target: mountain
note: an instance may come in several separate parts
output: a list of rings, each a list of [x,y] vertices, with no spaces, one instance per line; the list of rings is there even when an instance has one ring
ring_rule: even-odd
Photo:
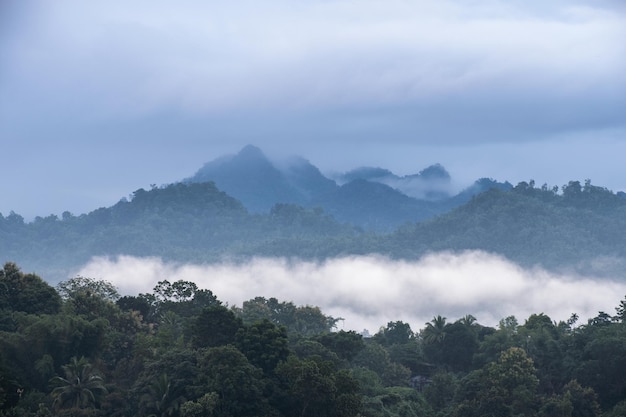
[[[382,231],[389,231],[406,222],[413,222],[425,220],[438,214],[437,206],[428,201],[422,201],[412,198],[389,186],[382,183],[369,181],[362,179],[356,179],[338,188],[335,192],[324,195],[312,201],[313,205],[319,206],[341,222],[357,225],[367,230]]]
[[[307,160],[301,157],[292,157],[279,164],[278,168],[292,188],[297,190],[305,201],[305,204],[310,205],[314,199],[327,194],[335,192],[338,187],[336,182],[324,176],[317,167],[313,165]]]
[[[253,256],[259,253],[268,256],[300,256],[308,258],[332,256],[332,239],[349,239],[361,233],[353,227],[340,224],[321,210],[314,210],[291,204],[277,204],[266,214],[249,213],[239,201],[220,190],[211,182],[198,183],[178,183],[148,190],[140,189],[132,193],[130,200],[124,199],[111,207],[98,209],[80,216],[64,215],[61,219],[53,215],[27,223],[18,215],[0,216],[0,261],[13,261],[26,268],[44,273],[47,279],[54,281],[63,278],[95,256],[158,256],[168,260],[183,262],[214,262],[224,258],[235,259],[242,256]]]
[[[435,199],[416,199],[382,182],[381,178],[393,178],[395,174],[381,168],[355,170],[344,178],[351,180],[339,186],[303,158],[292,158],[278,163],[272,162],[257,148],[250,146],[235,155],[221,158],[207,164],[188,180],[147,190],[139,189],[113,206],[99,208],[87,214],[40,217],[29,223],[16,213],[0,217],[0,261],[14,261],[24,268],[44,274],[53,281],[63,278],[94,256],[157,256],[177,262],[214,262],[223,259],[243,259],[255,256],[290,257],[321,260],[329,257],[377,253],[396,258],[414,259],[433,251],[479,250],[496,253],[527,267],[536,265],[555,270],[567,270],[599,276],[623,276],[626,269],[626,195],[586,183],[572,181],[561,188],[536,187],[533,182],[515,185],[484,178],[454,196]],[[434,165],[416,175],[421,182],[431,178],[444,181],[449,177],[442,166]],[[218,180],[233,191],[227,192],[216,184]]]
[[[236,154],[222,157],[207,163],[193,176],[183,181],[189,183],[214,182],[218,188],[241,201],[248,210],[254,213],[268,213],[275,204],[295,204],[309,208],[319,207],[339,221],[377,232],[388,232],[407,222],[422,221],[445,212],[466,202],[474,195],[492,187],[512,187],[507,183],[502,184],[492,180],[482,180],[456,195],[451,194],[451,177],[444,167],[439,164],[432,165],[412,175],[399,176],[386,169],[377,167],[361,167],[337,176],[334,180],[323,175],[320,170],[304,158],[294,157],[279,161],[272,161],[257,147],[249,145]]]
[[[577,181],[571,181],[558,193],[557,189],[535,188],[533,184],[523,182],[508,190],[494,188],[473,197],[467,203],[429,221],[402,226],[383,240],[372,243],[371,251],[401,258],[417,257],[432,251],[480,250],[499,254],[526,267],[538,266],[559,271],[589,274],[597,276],[626,277],[626,199],[602,187],[594,186],[588,182],[583,186]]]
[[[249,144],[236,155],[224,156],[206,164],[193,176],[183,181],[192,183],[213,182],[222,190],[241,201],[248,209],[254,212],[267,212],[275,203],[292,203],[301,204],[305,203],[305,196],[288,181],[284,174],[273,165],[260,149]]]
[[[434,164],[416,174],[403,176],[399,176],[386,169],[378,167],[361,167],[336,176],[338,183],[345,183],[356,180],[365,180],[384,184],[397,190],[408,196],[421,200],[437,201],[452,197],[452,188],[450,175],[442,165],[438,164]]]

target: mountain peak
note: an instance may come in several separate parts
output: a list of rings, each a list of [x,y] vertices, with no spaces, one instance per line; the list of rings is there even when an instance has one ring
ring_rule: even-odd
[[[437,179],[441,179],[450,180],[450,175],[446,169],[440,164],[436,163],[428,167],[421,171],[420,170],[419,176],[424,179],[428,180]]]
[[[237,155],[237,157],[250,158],[255,158],[253,159],[261,158],[266,159],[266,157],[262,150],[254,145],[249,144],[247,145],[241,149]]]

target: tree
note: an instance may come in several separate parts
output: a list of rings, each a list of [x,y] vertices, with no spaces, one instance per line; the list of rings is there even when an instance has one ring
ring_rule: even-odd
[[[624,299],[620,301],[620,304],[615,308],[616,312],[616,316],[614,318],[615,321],[623,323],[626,323],[626,297],[624,297]]]
[[[452,371],[469,371],[472,365],[474,355],[478,349],[478,340],[474,329],[461,321],[446,325],[445,336],[437,345],[439,350],[439,362]],[[426,350],[432,353],[432,345]]]
[[[162,373],[149,386],[147,391],[141,398],[141,407],[146,411],[151,412],[150,416],[161,417],[173,416],[177,414],[185,400],[179,388],[174,386],[166,373]]]
[[[79,276],[60,282],[57,286],[57,290],[64,300],[76,298],[79,295],[84,295],[90,297],[95,297],[106,301],[115,302],[120,296],[116,287],[110,282],[103,280],[98,280],[91,278]]]
[[[222,304],[210,290],[199,289],[196,284],[190,281],[178,280],[172,283],[166,280],[158,282],[154,288],[151,297],[153,306],[158,314],[162,314],[166,311],[172,311],[181,316],[186,318],[198,315],[205,307],[218,306]]]
[[[198,361],[200,378],[198,382],[204,392],[213,392],[217,394],[218,398],[214,408],[217,416],[234,417],[254,417],[272,414],[267,400],[263,394],[266,382],[260,369],[252,365],[240,351],[231,345],[210,348],[200,351]]]
[[[387,346],[397,344],[405,344],[414,339],[414,334],[409,324],[401,321],[396,321],[394,322],[388,322],[386,327],[382,328],[379,332],[374,335],[374,339],[380,343]]]
[[[354,358],[364,347],[363,337],[359,334],[353,331],[344,331],[342,330],[338,332],[325,333],[316,337],[316,340],[335,353],[336,353],[339,358],[351,362]]]
[[[447,324],[446,321],[446,317],[443,317],[440,315],[434,317],[431,321],[426,323],[426,326],[422,333],[422,338],[425,344],[433,344],[440,343],[444,340],[446,336],[446,332],[445,332]]]
[[[260,368],[267,374],[272,372],[278,363],[286,359],[289,353],[286,329],[283,327],[277,327],[267,319],[239,329],[236,335],[236,345],[239,349],[247,358],[250,363]]]
[[[0,271],[0,309],[5,309],[33,314],[53,314],[59,312],[61,305],[61,299],[58,293],[38,276],[34,274],[24,274],[15,263],[7,262]]]
[[[283,400],[281,406],[283,413],[287,415],[306,417],[354,416],[359,413],[360,401],[352,396],[358,394],[358,385],[345,371],[336,373],[332,365],[323,361],[318,361],[313,358],[301,360],[291,355],[288,360],[280,364],[277,369],[277,373],[282,380],[288,394]],[[354,402],[351,400],[356,400],[356,406],[351,408],[344,406]]]
[[[421,337],[423,344],[423,350],[426,358],[436,364],[441,364],[443,356],[441,347],[447,335],[447,329],[449,325],[446,322],[446,318],[439,315],[431,320],[421,332]]]
[[[241,319],[237,318],[232,311],[221,305],[205,307],[201,313],[195,320],[192,325],[192,342],[195,347],[214,347],[226,345],[235,342],[235,337],[237,333],[243,326]]]
[[[147,415],[151,412],[156,413],[158,407],[159,413],[176,411],[183,401],[196,399],[198,394],[196,381],[199,377],[198,359],[195,351],[176,347],[161,352],[156,358],[144,362],[144,368],[139,375],[135,377],[134,384],[130,392],[132,396],[132,403],[137,404],[138,409],[135,415]]]
[[[55,387],[51,394],[54,399],[53,406],[55,410],[70,408],[78,409],[91,408],[95,408],[98,404],[102,396],[106,394],[107,390],[104,385],[103,379],[98,371],[92,367],[85,357],[78,359],[74,356],[68,364],[63,366],[65,377],[56,376],[50,381]]]
[[[521,416],[534,417],[539,407],[537,393],[538,381],[535,368],[532,360],[522,348],[513,347],[501,353],[496,361],[488,364],[479,370],[471,372],[465,376],[459,385],[459,396],[462,400],[457,409],[456,414],[465,417],[498,417]]]
[[[109,282],[85,277],[78,276],[62,282],[57,285],[57,289],[73,313],[87,317],[89,319],[94,319],[102,317],[112,320],[114,315],[120,310],[115,303],[120,296],[115,286]]]

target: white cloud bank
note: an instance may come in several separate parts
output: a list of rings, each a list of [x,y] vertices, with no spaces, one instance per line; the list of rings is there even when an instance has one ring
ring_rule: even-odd
[[[320,263],[261,258],[242,264],[227,263],[200,265],[167,263],[157,258],[139,258],[124,256],[113,258],[100,257],[93,260],[78,271],[79,275],[110,281],[117,286],[122,294],[134,295],[140,292],[150,292],[159,280],[186,280],[195,282],[199,287],[209,289],[222,301],[237,306],[256,296],[275,297],[281,301],[292,301],[298,305],[317,305],[326,314],[346,319],[338,326],[347,330],[368,330],[372,333],[390,321],[400,320],[410,323],[414,330],[420,329],[435,315],[441,314],[451,321],[468,314],[474,315],[481,324],[495,326],[500,319],[514,314],[521,323],[531,314],[544,312],[554,320],[565,320],[574,312],[584,320],[596,316],[599,310],[611,314],[626,292],[626,283],[582,277],[558,275],[537,269],[525,270],[502,258],[481,252],[465,252],[460,254],[441,253],[429,255],[415,262],[393,260],[375,256],[337,258]]]

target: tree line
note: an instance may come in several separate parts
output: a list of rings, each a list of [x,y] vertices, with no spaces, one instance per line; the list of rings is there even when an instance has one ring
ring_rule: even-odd
[[[77,276],[52,287],[35,274],[24,274],[15,263],[6,263],[0,271],[0,416],[160,416],[385,417],[572,416],[624,416],[626,409],[626,297],[617,306],[614,313],[602,313],[582,324],[574,313],[567,321],[556,322],[542,313],[532,314],[521,323],[514,316],[504,317],[496,327],[483,326],[470,314],[454,320],[436,314],[429,323],[408,323],[391,320],[369,338],[355,332],[336,330],[340,319],[326,315],[318,308],[259,296],[238,306],[226,306],[211,291],[184,280],[162,280],[148,293],[121,297],[110,282]]]
[[[239,201],[221,191],[212,183],[173,184],[148,190],[140,189],[110,208],[100,208],[87,214],[76,215],[66,212],[59,216],[38,217],[27,223],[19,214],[0,215],[0,251],[4,258],[45,274],[48,282],[57,282],[96,256],[156,256],[175,262],[218,262],[224,258],[245,260],[256,256],[297,258],[318,260],[347,255],[382,254],[393,258],[416,259],[432,251],[481,250],[499,254],[525,267],[538,265],[551,270],[567,269],[596,276],[622,277],[626,262],[626,200],[622,194],[584,182],[572,181],[561,188],[536,185],[532,181],[520,183],[511,189],[492,189],[476,196],[467,203],[433,219],[417,223],[407,223],[390,233],[373,233],[347,223],[341,223],[320,208],[306,208],[292,204],[276,204],[267,214],[249,213]]]

